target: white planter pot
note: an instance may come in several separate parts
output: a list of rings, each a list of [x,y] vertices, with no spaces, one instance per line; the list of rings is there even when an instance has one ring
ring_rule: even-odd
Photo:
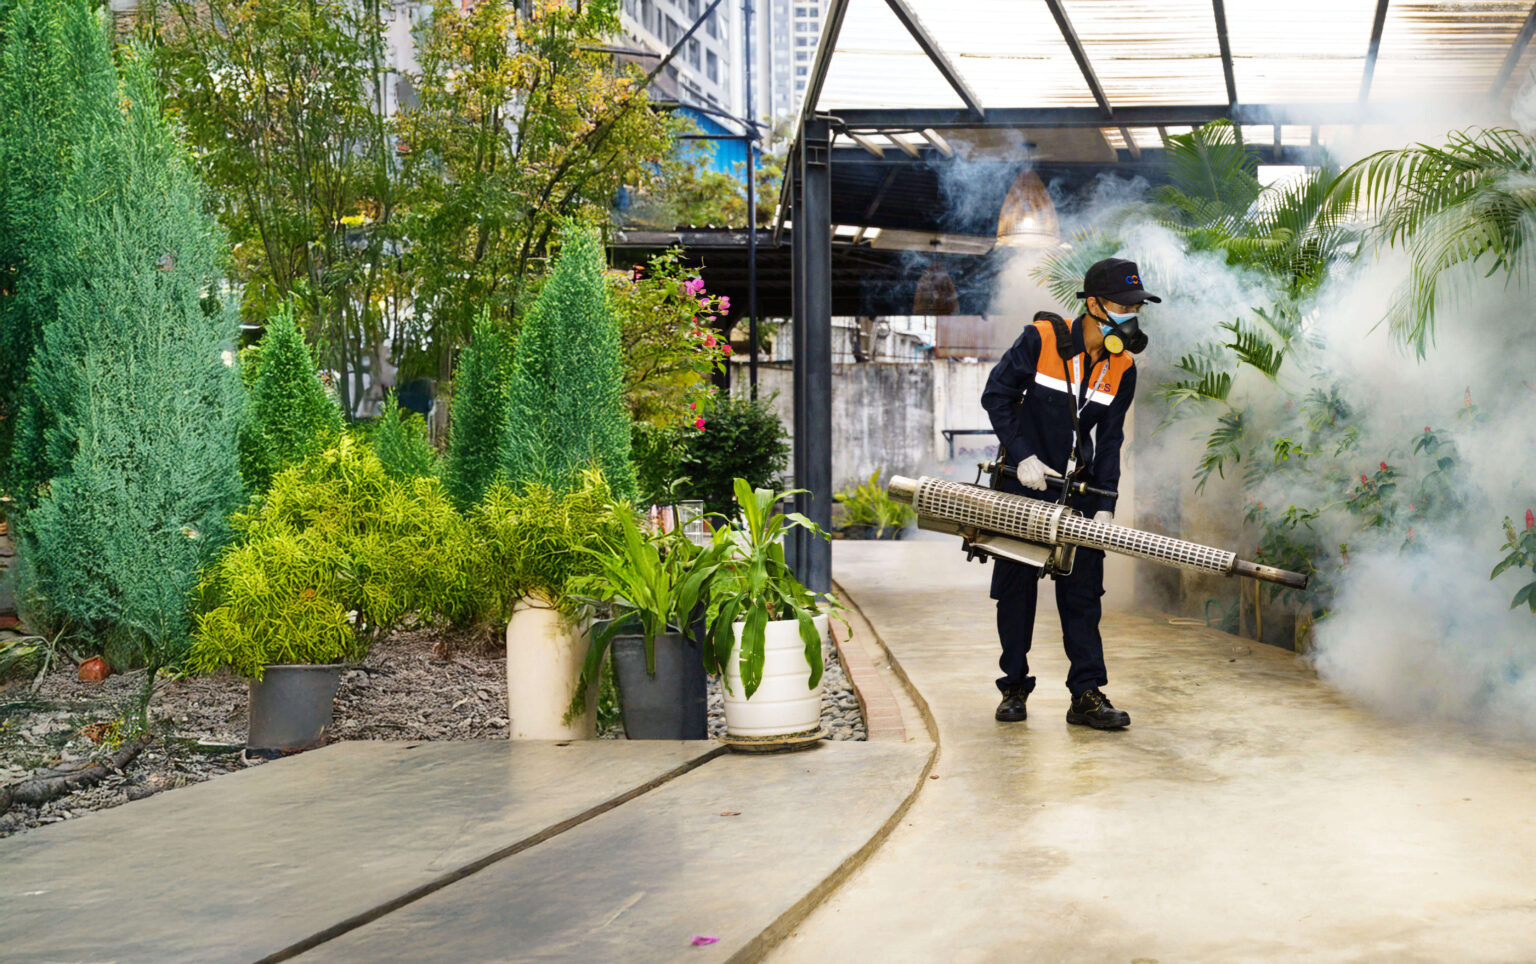
[[[819,725],[821,710],[821,683],[809,688],[810,669],[796,620],[777,620],[766,623],[763,673],[760,685],[749,700],[744,696],[739,671],[741,637],[745,622],[733,623],[734,644],[724,672],[723,700],[727,730],[732,736],[776,736],[815,730]],[[825,613],[813,617],[824,651],[828,641],[829,618]]]
[[[596,736],[597,680],[589,685],[586,714],[574,718],[569,726],[561,720],[579,681],[587,647],[586,626],[569,623],[544,597],[530,596],[516,602],[507,630],[507,679],[509,735],[512,740],[555,740],[590,739]]]

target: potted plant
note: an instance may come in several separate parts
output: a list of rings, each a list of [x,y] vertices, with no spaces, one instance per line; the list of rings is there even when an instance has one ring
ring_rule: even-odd
[[[611,651],[625,735],[630,739],[707,739],[707,700],[702,648],[704,635],[701,603],[705,601],[710,580],[726,550],[725,544],[694,545],[677,526],[648,535],[640,531],[630,512],[617,512],[621,538],[599,550],[584,549],[595,557],[602,571],[574,580],[571,591],[586,593],[591,604],[611,609],[613,618],[595,623],[590,634],[584,668],[568,713],[573,716],[585,711],[590,682],[597,679],[604,655]]]
[[[843,531],[844,538],[859,539],[899,539],[907,525],[916,518],[911,508],[891,498],[879,481],[881,469],[877,468],[869,479],[837,493],[834,498],[844,506],[846,522]]]
[[[593,616],[591,604],[572,590],[578,578],[599,573],[602,547],[614,541],[617,523],[610,492],[599,469],[582,469],[579,482],[565,492],[535,481],[519,493],[502,484],[493,485],[471,514],[471,524],[485,548],[477,566],[491,578],[494,609],[507,615],[507,644],[509,736],[513,739],[583,739],[596,737],[596,677],[582,678],[586,643]],[[582,712],[570,714],[572,688],[583,687]]]
[[[323,743],[343,664],[360,660],[409,613],[460,618],[471,601],[453,579],[469,546],[465,527],[438,480],[393,480],[367,445],[345,435],[336,445],[278,474],[264,498],[232,519],[238,538],[203,573],[198,588],[198,616],[184,673],[210,672],[225,666],[250,680],[249,746],[256,750],[295,750]]]
[[[714,540],[726,550],[710,582],[709,624],[712,644],[705,649],[706,669],[722,676],[726,730],[735,737],[809,736],[819,730],[824,643],[827,637],[829,614],[842,608],[829,593],[821,600],[799,583],[786,563],[781,538],[787,527],[800,526],[825,539],[831,536],[802,514],[773,511],[778,499],[804,489],[783,492],[751,487],[743,478],[733,480],[741,518],[740,525],[718,525]]]

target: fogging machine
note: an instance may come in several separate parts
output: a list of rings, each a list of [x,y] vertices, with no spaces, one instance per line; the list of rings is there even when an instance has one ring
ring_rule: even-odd
[[[1092,548],[1183,569],[1229,576],[1242,576],[1301,590],[1307,587],[1308,575],[1242,560],[1232,552],[1119,525],[1095,522],[1065,504],[1043,501],[978,485],[925,476],[915,479],[893,475],[886,487],[891,499],[913,507],[919,528],[959,536],[969,557],[999,556],[1056,574],[1070,573],[1076,546]],[[1068,492],[1111,496],[1115,494],[1059,477],[1047,477],[1048,484],[1069,486]]]

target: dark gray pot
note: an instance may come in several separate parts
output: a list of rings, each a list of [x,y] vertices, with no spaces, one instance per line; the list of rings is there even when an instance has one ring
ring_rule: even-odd
[[[874,539],[877,527],[868,525],[848,525],[841,530],[843,538],[854,540],[863,540]]]
[[[708,738],[706,682],[700,641],[687,639],[680,633],[667,633],[654,639],[656,670],[654,679],[647,673],[643,635],[620,635],[613,638],[611,649],[625,734],[628,739],[701,740]]]
[[[310,748],[323,742],[326,730],[332,721],[333,699],[338,689],[341,663],[320,665],[266,665],[263,681],[251,680],[248,747],[252,749],[296,750]]]

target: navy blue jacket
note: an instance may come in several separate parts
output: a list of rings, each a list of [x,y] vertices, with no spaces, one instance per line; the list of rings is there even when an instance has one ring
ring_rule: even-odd
[[[1056,351],[1048,321],[1030,324],[992,369],[981,398],[1002,448],[1001,455],[1008,465],[1016,465],[1033,454],[1056,473],[1064,473],[1073,444],[1071,362],[1063,363]],[[1081,408],[1080,421],[1084,464],[1089,467],[1080,478],[1092,485],[1117,491],[1120,474],[1120,454],[1124,436],[1124,420],[1134,398],[1136,370],[1129,354],[1114,356],[1104,354],[1090,370],[1082,333],[1083,315],[1069,322],[1074,358],[1085,377],[1079,380],[1076,402]],[[1069,504],[1089,517],[1099,510],[1115,510],[1115,500],[1094,496],[1074,496]],[[1015,479],[1004,476],[1002,490],[1054,501],[1058,490],[1027,490]],[[1040,359],[1045,338],[1053,343],[1043,363]]]

